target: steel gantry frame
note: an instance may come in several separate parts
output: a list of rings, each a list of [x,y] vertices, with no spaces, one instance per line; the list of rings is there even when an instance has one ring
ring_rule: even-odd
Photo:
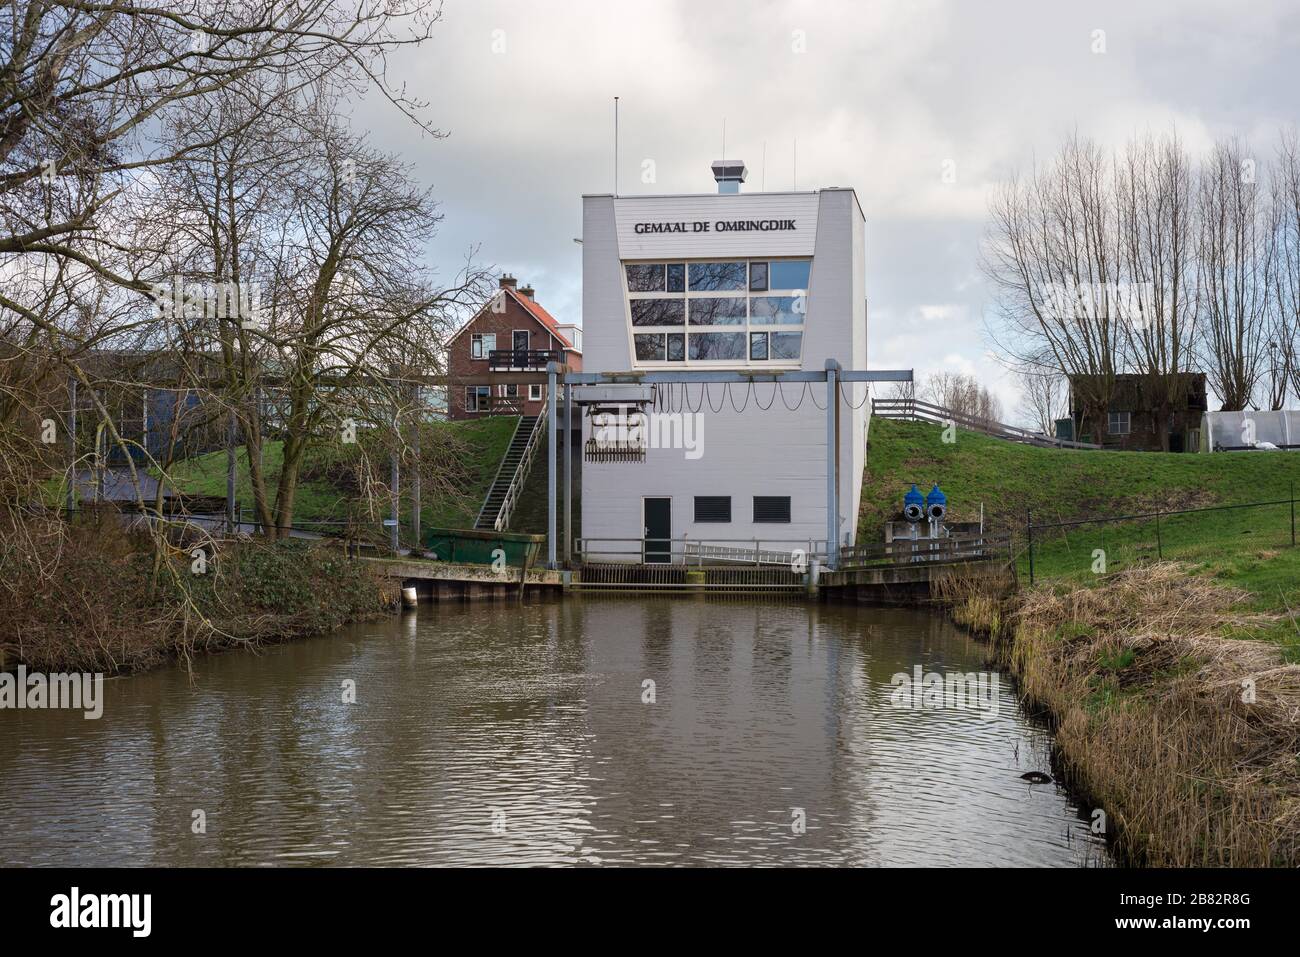
[[[837,394],[839,383],[912,382],[913,370],[843,370],[837,360],[827,359],[823,371],[790,371],[662,370],[620,373],[571,372],[564,364],[552,362],[547,365],[548,403],[548,529],[548,568],[557,569],[557,427],[558,387],[563,386],[566,433],[564,468],[564,509],[566,562],[571,558],[572,459],[574,452],[572,437],[572,388],[576,385],[735,384],[772,383],[825,383],[827,390],[827,562],[830,569],[838,568],[839,525],[838,508],[838,441],[839,405]]]

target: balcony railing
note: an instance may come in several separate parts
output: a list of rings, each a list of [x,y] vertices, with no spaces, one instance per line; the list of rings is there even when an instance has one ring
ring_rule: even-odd
[[[563,362],[563,353],[559,350],[490,350],[488,355],[489,367],[491,371],[529,370],[545,369],[549,362]]]

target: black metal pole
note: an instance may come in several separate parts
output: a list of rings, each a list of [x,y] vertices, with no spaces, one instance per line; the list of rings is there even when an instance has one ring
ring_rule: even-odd
[[[1027,509],[1027,534],[1029,561],[1029,566],[1030,584],[1033,586],[1035,575],[1033,549],[1032,524],[1032,511]]]
[[[235,509],[235,499],[237,483],[237,453],[236,449],[237,429],[236,411],[232,406],[228,418],[227,452],[226,512],[227,526],[227,533],[233,536],[237,531]]]
[[[67,499],[67,509],[70,514],[75,509],[78,491],[77,486],[77,456],[76,452],[77,408],[77,379],[72,377],[69,381],[70,387],[70,399],[71,405],[68,423],[70,458],[70,472]]]

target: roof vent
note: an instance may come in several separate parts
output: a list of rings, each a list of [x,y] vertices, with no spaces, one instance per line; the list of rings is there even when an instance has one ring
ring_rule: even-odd
[[[723,194],[735,194],[740,192],[740,186],[745,180],[747,176],[747,170],[743,161],[735,160],[718,160],[711,164],[713,176],[718,185],[718,193]]]

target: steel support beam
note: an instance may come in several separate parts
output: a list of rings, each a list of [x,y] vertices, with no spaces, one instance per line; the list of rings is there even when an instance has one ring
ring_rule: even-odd
[[[550,363],[547,370],[548,382],[547,403],[548,425],[548,541],[548,569],[557,568],[557,511],[556,507],[557,489],[556,461],[557,439],[557,408],[559,401],[557,394],[557,375],[559,368],[558,363]]]
[[[832,571],[838,568],[838,550],[839,531],[837,465],[837,431],[838,389],[836,380],[840,365],[833,359],[826,359],[825,379],[827,388],[826,394],[827,492],[827,565]]]
[[[674,369],[629,373],[569,373],[562,376],[565,383],[576,385],[731,383],[735,384],[788,382],[793,383],[819,383],[827,381],[827,371],[786,371],[778,372]],[[836,380],[844,382],[867,382],[912,381],[912,370],[872,370],[836,371]]]
[[[573,450],[572,433],[573,429],[572,406],[572,385],[564,383],[564,434],[563,438],[564,456],[564,559],[566,567],[572,562],[572,486]]]

